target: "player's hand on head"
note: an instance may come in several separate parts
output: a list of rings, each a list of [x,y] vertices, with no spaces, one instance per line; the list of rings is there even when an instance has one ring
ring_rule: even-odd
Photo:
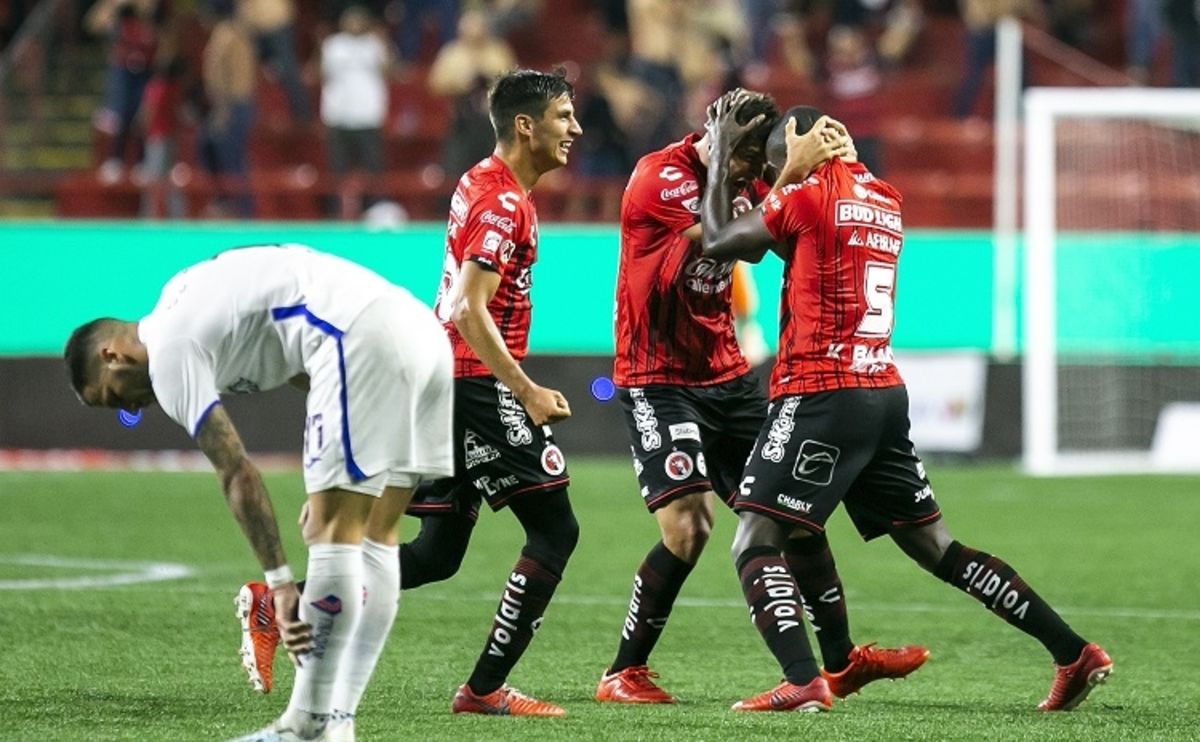
[[[302,655],[312,650],[312,630],[310,625],[301,621],[298,614],[300,594],[295,582],[277,587],[272,590],[272,598],[274,603],[276,622],[282,642],[293,662],[299,667],[302,663]]]
[[[800,135],[796,131],[796,123],[794,118],[789,118],[785,125],[785,140],[787,148],[787,160],[776,182],[776,186],[799,182],[805,179],[820,165],[830,159],[841,155],[845,147],[844,127],[827,116],[823,116],[806,132]],[[832,126],[829,122],[834,122],[837,126]]]
[[[710,139],[710,151],[715,152],[718,157],[728,157],[748,132],[762,124],[765,115],[760,114],[744,124],[739,124],[736,118],[742,107],[753,98],[751,92],[738,88],[724,94],[709,106],[706,131]]]
[[[567,400],[559,391],[535,385],[532,389],[520,398],[534,425],[542,425],[557,422],[570,417],[571,413]]]

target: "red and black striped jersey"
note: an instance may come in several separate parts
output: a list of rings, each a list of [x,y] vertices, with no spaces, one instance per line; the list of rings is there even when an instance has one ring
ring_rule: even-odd
[[[650,384],[685,385],[716,385],[750,372],[735,338],[731,303],[733,262],[702,257],[701,245],[683,236],[684,231],[698,223],[702,191],[707,172],[694,147],[700,137],[696,133],[640,159],[623,194],[620,219],[620,258],[616,288],[614,381],[620,386],[635,387]],[[744,193],[734,208],[749,209],[750,202]]]
[[[771,380],[771,398],[855,387],[883,388],[904,383],[893,361],[891,342],[898,261],[903,241],[901,196],[890,184],[878,179],[860,164],[834,160],[824,165],[802,183],[784,186],[769,193],[763,207],[763,220],[772,237],[788,249],[780,307],[780,348]]]
[[[446,236],[444,266],[435,309],[451,341],[455,360],[454,373],[456,378],[488,376],[492,373],[469,346],[452,322],[451,314],[458,295],[461,270],[465,260],[473,261],[484,268],[501,274],[500,285],[487,308],[514,360],[521,361],[527,353],[531,313],[532,268],[537,256],[537,216],[532,197],[524,191],[506,164],[494,156],[482,160],[460,178],[452,197]]]

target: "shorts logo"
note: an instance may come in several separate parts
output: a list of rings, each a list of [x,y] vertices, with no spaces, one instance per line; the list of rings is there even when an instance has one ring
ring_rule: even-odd
[[[919,503],[926,499],[934,499],[934,494],[931,485],[927,485],[915,493],[915,497],[914,502]]]
[[[778,415],[772,422],[767,434],[767,438],[762,447],[761,454],[763,459],[775,463],[780,463],[784,460],[786,444],[790,441],[792,432],[795,428],[794,415],[800,401],[800,397],[795,396],[786,398],[780,407]]]
[[[482,441],[474,431],[467,429],[464,434],[463,443],[465,462],[466,468],[470,469],[482,464],[498,459],[501,455],[494,447]]]
[[[493,497],[507,489],[515,487],[519,484],[519,479],[515,474],[497,478],[494,482],[491,476],[481,476],[473,482],[474,486],[489,497]]]
[[[840,448],[811,439],[806,439],[801,445],[793,471],[793,477],[797,480],[820,486],[825,486],[831,483],[837,461],[840,455]]]
[[[495,384],[498,396],[498,412],[500,420],[507,428],[506,438],[511,446],[529,445],[533,440],[532,432],[527,424],[527,416],[525,410],[515,398],[509,388],[498,380]]]
[[[809,502],[782,493],[777,496],[778,504],[791,510],[806,514],[811,513],[813,505]]]
[[[637,457],[636,450],[632,445],[631,447],[631,451],[633,455],[633,468],[635,472],[635,476],[640,476],[644,470],[644,466],[640,459]]]
[[[677,481],[682,481],[690,477],[694,469],[693,459],[687,454],[679,451],[674,451],[666,457],[664,466],[667,476],[671,479]]]
[[[565,459],[560,449],[554,443],[547,443],[547,444],[541,455],[541,463],[542,467],[548,474],[557,476],[563,473],[566,467]]]
[[[703,453],[698,453],[696,457],[696,468],[701,476],[707,477],[707,469],[705,457]]]
[[[337,595],[330,594],[319,600],[311,602],[313,607],[331,616],[339,614],[343,607],[341,599]]]
[[[645,398],[644,389],[634,388],[629,391],[634,403],[633,415],[636,429],[640,433],[642,449],[647,452],[658,449],[662,444],[662,438],[658,430],[658,423],[654,409]]]
[[[699,441],[701,440],[699,428],[696,423],[689,422],[687,423],[673,424],[669,426],[669,431],[671,440],[689,439]]]

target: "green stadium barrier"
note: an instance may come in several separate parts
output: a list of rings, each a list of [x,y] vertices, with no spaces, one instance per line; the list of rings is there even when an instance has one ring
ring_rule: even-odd
[[[444,230],[441,224],[417,224],[398,231],[368,231],[360,226],[290,223],[12,222],[0,226],[0,311],[5,319],[5,332],[0,334],[0,355],[56,355],[73,327],[98,315],[138,318],[152,309],[162,285],[178,270],[236,245],[295,241],[356,260],[432,304],[442,270]],[[1063,298],[1063,307],[1090,307],[1088,297],[1098,291],[1129,292],[1125,305],[1139,307],[1135,313],[1105,309],[1059,312],[1064,349],[1103,349],[1149,354],[1200,352],[1200,340],[1188,313],[1185,276],[1200,275],[1200,236],[1109,235],[1080,236],[1062,243],[1059,266],[1063,289],[1076,292]],[[989,232],[910,230],[901,260],[894,345],[899,349],[926,350],[956,348],[990,350],[992,314],[992,246]],[[532,352],[551,354],[611,355],[614,290],[619,237],[615,226],[546,225],[541,230],[540,259],[534,271]],[[752,268],[759,291],[759,318],[769,343],[776,337],[781,263],[771,256]]]

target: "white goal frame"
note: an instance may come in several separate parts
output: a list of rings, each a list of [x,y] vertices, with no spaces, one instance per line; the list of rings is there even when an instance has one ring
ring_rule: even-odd
[[[1055,128],[1060,118],[1169,120],[1183,118],[1200,121],[1200,91],[1183,89],[1113,88],[1029,88],[1024,95],[1025,186],[1024,201],[1025,246],[1023,260],[1024,317],[1023,400],[1023,466],[1027,473],[1040,476],[1181,471],[1177,466],[1169,469],[1154,465],[1149,451],[1108,451],[1063,453],[1058,446],[1058,406],[1056,284],[1056,197]],[[1200,455],[1186,470],[1200,471]]]

